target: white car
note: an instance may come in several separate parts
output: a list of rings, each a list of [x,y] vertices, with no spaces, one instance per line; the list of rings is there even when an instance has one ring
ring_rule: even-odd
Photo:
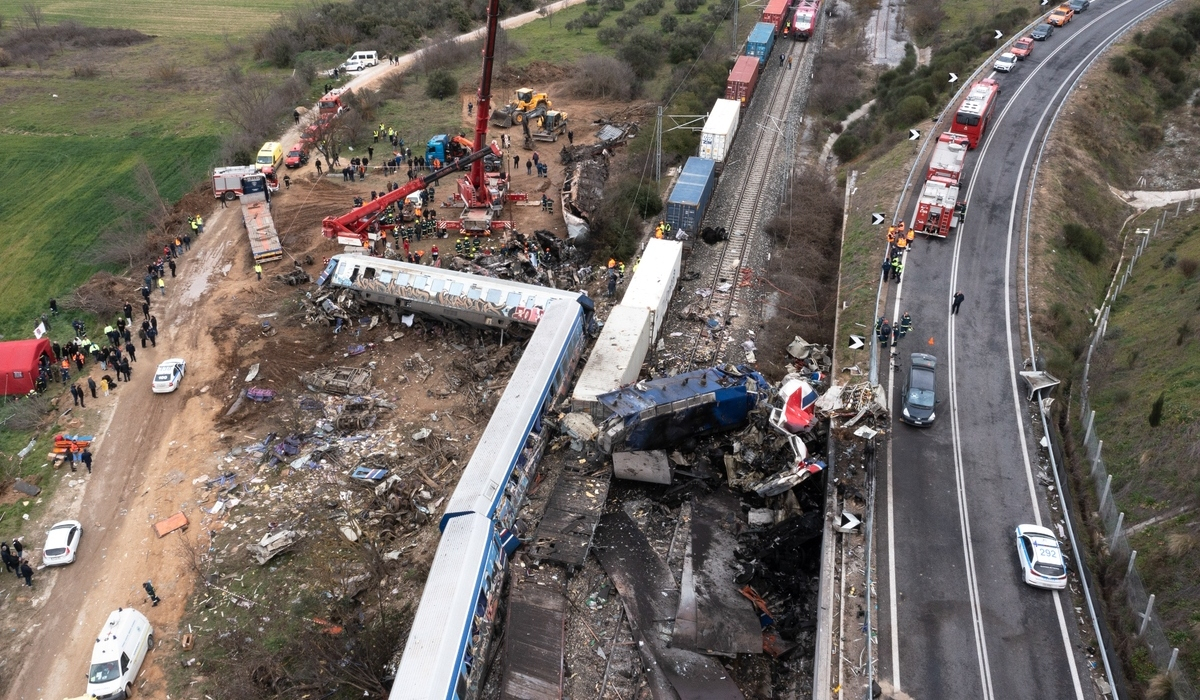
[[[1015,68],[1018,60],[1015,54],[1009,52],[1005,52],[996,59],[993,66],[996,71],[1005,72],[1009,72]]]
[[[156,370],[153,378],[152,389],[153,393],[169,393],[177,390],[186,370],[186,361],[180,358],[172,358],[162,362]]]
[[[1046,528],[1031,524],[1017,525],[1016,534],[1018,555],[1025,583],[1036,587],[1052,589],[1065,589],[1067,584],[1067,575],[1065,563],[1061,550],[1053,532]]]
[[[82,532],[82,527],[80,522],[73,520],[68,520],[57,523],[49,530],[43,550],[43,562],[45,566],[53,566],[69,564],[75,561]]]

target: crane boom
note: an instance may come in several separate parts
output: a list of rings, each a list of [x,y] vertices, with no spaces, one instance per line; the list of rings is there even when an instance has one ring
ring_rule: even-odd
[[[483,149],[487,133],[490,114],[490,98],[495,48],[500,9],[500,0],[489,0],[487,12],[487,21],[486,36],[483,54],[482,77],[477,95],[476,124],[473,152],[478,152]],[[486,183],[484,163],[479,159],[472,164],[469,181],[480,206],[491,206],[492,195]]]
[[[322,221],[323,235],[328,238],[349,237],[358,239],[365,245],[369,242],[369,227],[390,204],[403,201],[408,195],[423,189],[458,170],[478,164],[482,171],[482,159],[489,154],[502,155],[497,143],[493,142],[486,147],[481,147],[466,157],[458,159],[424,177],[415,178],[396,189],[362,205],[341,216],[335,217],[328,217]]]

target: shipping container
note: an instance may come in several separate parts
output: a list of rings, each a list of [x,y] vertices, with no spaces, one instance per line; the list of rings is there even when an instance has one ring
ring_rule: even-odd
[[[666,206],[665,219],[674,229],[682,229],[694,239],[699,232],[701,223],[714,188],[716,177],[716,165],[714,161],[695,157],[689,157],[667,200]]]
[[[765,22],[759,22],[751,31],[746,44],[744,54],[758,58],[760,62],[759,68],[761,72],[772,50],[774,39],[774,26]]]
[[[717,99],[701,132],[699,152],[699,157],[721,163],[725,160],[731,148],[739,123],[740,101]]]
[[[739,56],[727,80],[725,99],[739,101],[743,108],[749,103],[758,81],[760,60],[753,56]]]
[[[679,241],[651,238],[640,257],[634,274],[626,289],[621,304],[627,306],[648,308],[652,315],[652,328],[651,343],[657,341],[666,313],[679,278],[683,254],[683,244]]]
[[[772,24],[774,28],[775,33],[778,33],[782,27],[789,10],[790,0],[769,0],[762,16],[762,22]]]
[[[619,389],[636,381],[651,343],[652,315],[648,308],[619,305],[613,307],[592,350],[587,363],[576,384],[572,396],[572,411],[590,412],[598,421],[606,418],[610,412],[597,401],[599,396]]]

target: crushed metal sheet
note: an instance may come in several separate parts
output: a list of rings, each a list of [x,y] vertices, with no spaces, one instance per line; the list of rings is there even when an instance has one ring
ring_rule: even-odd
[[[609,472],[605,470],[599,474],[591,474],[576,466],[568,466],[561,472],[534,534],[531,554],[533,558],[554,561],[570,566],[577,567],[584,565],[609,489]]]
[[[616,478],[649,483],[669,485],[672,481],[671,467],[665,452],[660,450],[652,450],[639,452],[616,452],[612,454],[613,464],[613,473]]]
[[[288,550],[303,537],[303,533],[291,530],[286,530],[264,535],[259,542],[247,545],[246,549],[256,560],[260,565],[264,565],[276,556]]]
[[[679,592],[669,569],[634,522],[622,509],[604,516],[597,532],[597,557],[620,595],[645,664],[653,697],[657,700],[668,700],[677,696],[681,700],[744,700],[744,696],[723,666],[716,660],[689,650],[670,648],[663,640],[663,633],[670,634],[666,624],[677,612]]]

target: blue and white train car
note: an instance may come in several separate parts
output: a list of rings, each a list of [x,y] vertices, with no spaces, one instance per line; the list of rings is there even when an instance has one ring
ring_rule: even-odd
[[[497,538],[493,522],[483,515],[469,514],[452,519],[444,528],[388,700],[462,700],[477,693],[485,675],[484,663],[501,596],[506,555]]]
[[[319,286],[326,284],[356,291],[365,300],[445,320],[482,328],[528,329],[537,325],[545,311],[556,300],[578,300],[580,293],[428,266],[357,254],[334,255],[316,282]]]
[[[557,302],[547,309],[526,348],[446,507],[439,526],[444,529],[452,519],[468,513],[483,514],[496,522],[499,529],[506,530],[512,526],[545,445],[542,433],[542,417],[549,404],[564,394],[584,348],[586,330],[592,311],[590,298],[581,297],[578,303]]]

